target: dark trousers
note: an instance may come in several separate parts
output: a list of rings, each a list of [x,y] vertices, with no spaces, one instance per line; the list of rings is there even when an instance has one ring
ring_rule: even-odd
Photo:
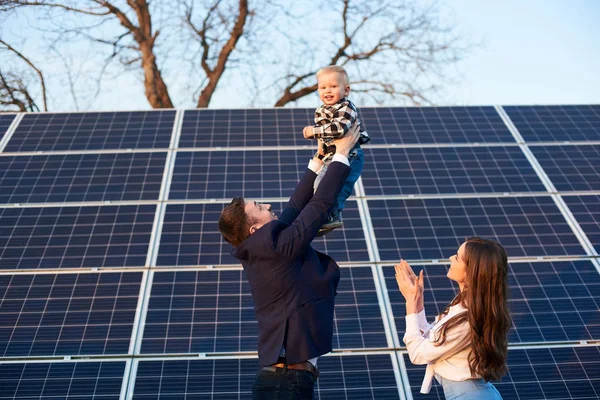
[[[314,384],[316,380],[315,376],[311,372],[303,370],[286,370],[283,368],[276,368],[275,371],[266,371],[261,368],[256,375],[252,390],[253,400],[298,400],[313,399]]]

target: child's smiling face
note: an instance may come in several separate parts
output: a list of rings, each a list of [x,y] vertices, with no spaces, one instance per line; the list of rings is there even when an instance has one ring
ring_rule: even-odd
[[[322,74],[318,79],[318,90],[319,96],[322,102],[327,105],[332,105],[348,95],[350,91],[350,87],[345,80],[342,74],[335,72]]]

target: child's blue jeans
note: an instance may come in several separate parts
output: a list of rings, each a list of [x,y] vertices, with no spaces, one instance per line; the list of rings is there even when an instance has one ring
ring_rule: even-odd
[[[364,152],[358,143],[349,153],[350,172],[339,195],[336,207],[332,212],[333,213],[342,211],[344,209],[346,200],[352,193],[354,186],[362,171],[364,163]],[[314,183],[314,188],[315,192],[325,174],[328,167],[332,160],[328,160],[317,177]]]

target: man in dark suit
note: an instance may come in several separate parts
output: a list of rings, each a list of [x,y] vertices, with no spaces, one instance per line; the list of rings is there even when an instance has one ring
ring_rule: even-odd
[[[359,138],[359,129],[355,125],[350,132],[342,138],[335,141],[336,153],[317,191],[313,194],[313,184],[323,164],[316,155],[312,160],[279,218],[272,212],[270,204],[263,204],[237,197],[223,210],[219,220],[219,229],[225,240],[235,247],[232,253],[242,264],[250,284],[258,326],[258,350],[260,369],[256,375],[253,390],[253,399],[312,399],[315,381],[318,375],[317,357],[332,351],[334,301],[340,276],[339,267],[332,258],[313,249],[311,243],[326,220],[329,212],[336,202],[350,169],[348,159],[349,153]]]

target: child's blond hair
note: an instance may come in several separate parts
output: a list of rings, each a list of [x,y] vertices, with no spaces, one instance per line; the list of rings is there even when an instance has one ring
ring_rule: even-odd
[[[344,79],[344,86],[348,85],[349,81],[348,75],[346,71],[343,67],[336,65],[330,65],[325,67],[324,67],[319,70],[316,75],[317,79],[318,80],[321,75],[326,74],[333,73],[337,73],[341,75]]]

